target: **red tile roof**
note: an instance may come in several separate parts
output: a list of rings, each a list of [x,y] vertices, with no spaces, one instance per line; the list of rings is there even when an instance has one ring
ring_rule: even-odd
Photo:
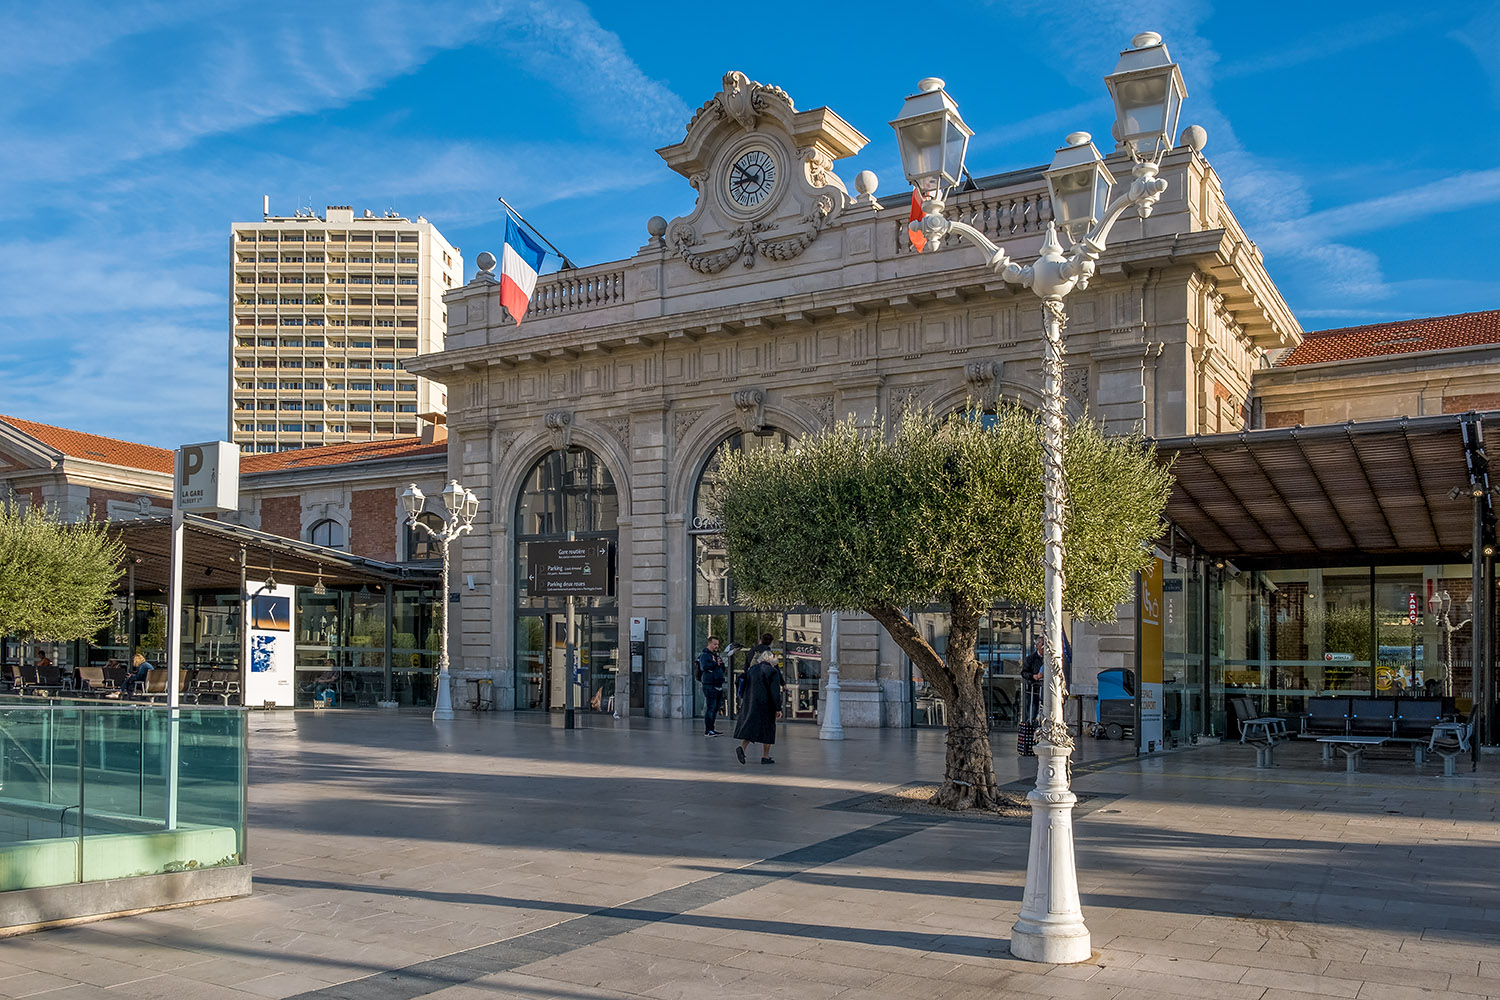
[[[0,420],[67,456],[159,473],[172,474],[174,466],[174,451],[76,431],[16,418],[0,415]]]
[[[241,454],[240,473],[248,474],[335,465],[376,460],[446,454],[447,448],[446,440],[429,444],[416,437],[398,439],[340,444],[262,454]]]
[[[1275,363],[1278,368],[1291,366],[1500,343],[1500,309],[1447,316],[1424,318],[1307,333],[1303,342]]]

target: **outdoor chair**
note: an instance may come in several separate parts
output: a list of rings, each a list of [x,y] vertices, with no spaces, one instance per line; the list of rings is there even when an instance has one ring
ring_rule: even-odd
[[[1346,735],[1349,729],[1349,718],[1352,706],[1350,697],[1345,696],[1309,698],[1307,702],[1307,711],[1303,724],[1303,734],[1311,736]]]
[[[1395,730],[1396,736],[1402,738],[1426,740],[1431,737],[1434,725],[1441,720],[1442,712],[1442,700],[1437,698],[1402,698],[1396,704]]]
[[[1457,731],[1447,730],[1442,735],[1435,735],[1429,748],[1444,760],[1444,777],[1456,776],[1456,762],[1458,758],[1471,752],[1471,741],[1474,731],[1474,721],[1471,717],[1469,722]]]
[[[1349,733],[1353,735],[1393,737],[1395,734],[1396,700],[1391,698],[1353,698],[1349,721]]]

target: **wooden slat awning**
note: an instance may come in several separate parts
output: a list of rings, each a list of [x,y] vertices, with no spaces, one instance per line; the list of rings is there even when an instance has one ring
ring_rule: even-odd
[[[1176,480],[1166,516],[1177,531],[1207,553],[1251,569],[1301,565],[1367,564],[1375,562],[1459,561],[1472,544],[1474,489],[1483,491],[1486,540],[1495,540],[1495,516],[1483,436],[1486,423],[1500,427],[1500,412],[1454,414],[1363,423],[1284,428],[1156,440],[1158,462],[1171,463]]]
[[[389,563],[194,515],[185,515],[184,590],[189,591],[238,589],[242,550],[249,579],[262,581],[270,570],[280,582],[309,585],[321,578],[326,586],[402,582],[420,586],[441,586],[439,569]],[[166,591],[170,572],[171,519],[157,518],[111,522],[110,530],[124,541],[138,591]]]

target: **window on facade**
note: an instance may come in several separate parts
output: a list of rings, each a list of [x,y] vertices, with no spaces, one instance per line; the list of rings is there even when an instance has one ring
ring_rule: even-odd
[[[404,529],[405,537],[405,549],[407,561],[417,561],[436,560],[441,558],[441,546],[430,532],[414,527],[407,523]],[[418,520],[433,531],[442,531],[445,523],[440,516],[429,511],[419,515]]]
[[[308,540],[314,544],[336,549],[345,549],[345,529],[338,521],[326,519],[316,523],[309,529]]]

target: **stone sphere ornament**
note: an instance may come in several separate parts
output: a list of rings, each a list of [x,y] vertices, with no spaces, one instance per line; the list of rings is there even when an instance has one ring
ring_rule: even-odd
[[[872,201],[878,186],[878,177],[872,170],[862,170],[855,176],[855,186],[857,193],[861,196],[868,196]]]
[[[1190,125],[1182,131],[1179,144],[1199,152],[1206,146],[1207,136],[1206,130],[1201,125]]]
[[[655,239],[660,239],[664,237],[667,230],[667,222],[662,216],[652,216],[647,222],[647,226],[648,234]]]
[[[497,258],[491,252],[483,251],[476,256],[476,265],[481,272],[492,272],[497,262]]]

